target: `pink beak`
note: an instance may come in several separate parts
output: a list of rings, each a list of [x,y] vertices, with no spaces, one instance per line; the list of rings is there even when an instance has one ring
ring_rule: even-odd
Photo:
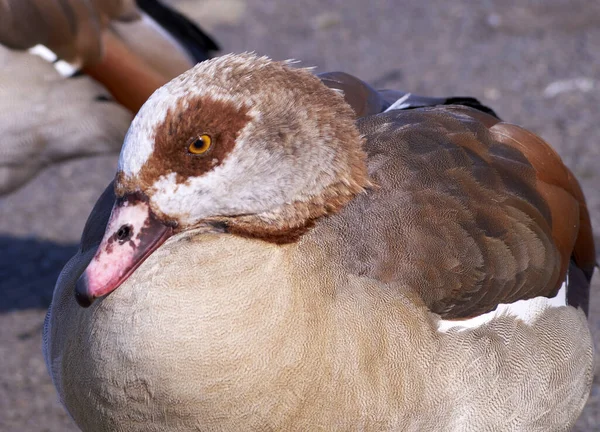
[[[89,307],[95,299],[106,295],[118,288],[137,268],[145,259],[173,234],[173,227],[166,225],[157,219],[150,209],[147,198],[141,194],[136,193],[119,198],[115,202],[104,236],[92,261],[76,283],[75,296],[80,306]]]

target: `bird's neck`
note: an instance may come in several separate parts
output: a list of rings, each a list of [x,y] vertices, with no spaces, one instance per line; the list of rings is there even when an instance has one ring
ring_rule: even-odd
[[[332,181],[317,191],[306,193],[268,212],[222,219],[230,233],[249,238],[253,238],[277,244],[293,243],[299,240],[302,235],[312,228],[318,219],[338,212],[343,208],[358,194],[373,186],[368,178],[364,153],[358,148],[353,155],[346,155],[346,160],[342,167],[331,167],[337,169],[336,175]]]

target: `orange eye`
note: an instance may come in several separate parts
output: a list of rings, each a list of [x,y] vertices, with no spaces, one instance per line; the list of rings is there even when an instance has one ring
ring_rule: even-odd
[[[212,138],[208,135],[205,134],[201,135],[190,144],[188,148],[188,152],[196,155],[200,155],[206,153],[210,148],[212,144]]]

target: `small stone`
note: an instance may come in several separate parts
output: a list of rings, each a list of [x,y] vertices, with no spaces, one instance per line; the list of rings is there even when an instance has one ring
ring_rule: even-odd
[[[587,93],[594,89],[596,83],[592,78],[584,77],[578,77],[580,78],[567,79],[555,81],[551,83],[544,89],[543,94],[545,98],[552,98],[562,93],[578,91],[585,93]]]
[[[484,96],[486,99],[494,101],[499,99],[500,97],[500,92],[497,88],[489,87],[484,90]]]
[[[500,15],[495,13],[488,15],[487,20],[488,25],[491,27],[496,28],[500,27],[502,23],[502,19]]]
[[[177,2],[177,8],[181,10],[187,16],[201,23],[202,27],[210,31],[220,25],[225,25],[234,26],[239,24],[246,13],[247,5],[245,0],[207,0],[200,3],[195,0],[190,1]]]
[[[334,12],[325,12],[314,17],[312,21],[313,23],[313,27],[318,30],[325,30],[330,29],[337,26],[341,23],[341,16]]]

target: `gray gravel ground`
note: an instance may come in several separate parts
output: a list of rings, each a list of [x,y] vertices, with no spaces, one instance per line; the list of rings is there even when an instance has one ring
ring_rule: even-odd
[[[391,87],[427,95],[473,95],[494,107],[505,120],[529,127],[552,144],[580,179],[588,201],[600,247],[600,123],[600,2],[594,0],[465,0],[458,1],[426,0],[308,0],[290,1],[260,0],[171,0],[212,32],[226,51],[254,50],[277,59],[296,58],[320,71],[347,70],[380,87]],[[74,251],[82,226],[95,200],[115,171],[116,155],[71,161],[45,170],[27,186],[0,201],[0,431],[68,431],[76,429],[61,408],[46,373],[40,349],[43,318],[59,269]],[[600,386],[596,383],[576,431],[600,430]],[[600,275],[594,283],[590,322],[597,344],[600,338]]]

